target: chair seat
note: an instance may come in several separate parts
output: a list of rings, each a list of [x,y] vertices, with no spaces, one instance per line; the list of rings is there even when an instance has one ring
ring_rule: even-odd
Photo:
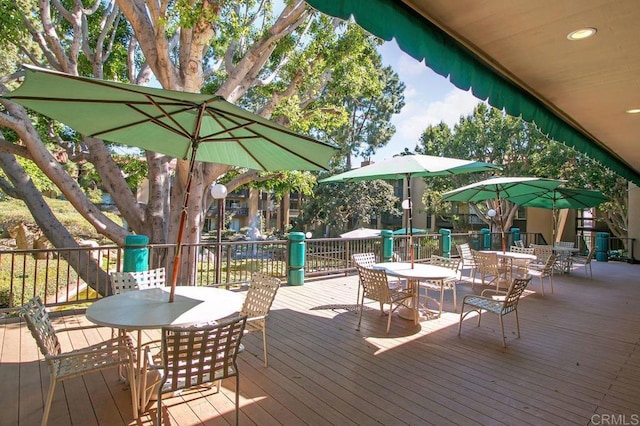
[[[500,313],[504,302],[503,301],[480,296],[466,296],[465,299],[465,304],[474,306],[496,314]]]
[[[135,354],[133,342],[131,338],[127,335],[122,335],[115,338],[76,350],[65,352],[61,355],[48,356],[54,366],[57,379],[61,380],[78,376],[91,372],[121,365],[126,363],[131,353]],[[124,348],[129,348],[129,352]]]

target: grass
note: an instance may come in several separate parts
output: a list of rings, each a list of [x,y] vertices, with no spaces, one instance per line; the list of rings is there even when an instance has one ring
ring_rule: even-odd
[[[79,213],[75,209],[69,201],[43,197],[47,204],[58,219],[76,239],[88,239],[95,240],[102,245],[112,243],[96,231],[92,225]],[[7,229],[20,223],[36,226],[36,223],[31,213],[23,201],[7,197],[0,201],[0,227],[2,227],[4,239],[8,237]],[[105,214],[116,223],[120,223],[121,219],[116,215],[112,213]]]

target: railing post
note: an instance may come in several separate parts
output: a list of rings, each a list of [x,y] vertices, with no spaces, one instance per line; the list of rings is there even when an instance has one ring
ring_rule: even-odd
[[[387,262],[391,261],[393,256],[393,232],[390,230],[381,230],[382,246],[382,261]]]
[[[490,229],[486,228],[482,228],[480,231],[483,236],[483,249],[486,250],[490,250],[491,248],[491,233]]]
[[[290,243],[288,281],[288,285],[303,285],[304,283],[305,248],[305,234],[301,232],[293,232],[289,234],[289,239]]]
[[[446,258],[450,258],[451,254],[451,230],[447,229],[440,229],[439,232],[441,235],[442,252],[442,256]]]

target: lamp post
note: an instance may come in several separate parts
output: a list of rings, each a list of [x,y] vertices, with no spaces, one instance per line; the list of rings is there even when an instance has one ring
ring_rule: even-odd
[[[492,240],[493,228],[494,219],[497,213],[495,209],[489,209],[487,212],[487,216],[489,216],[490,220],[490,241]]]
[[[227,189],[225,185],[219,184],[214,184],[211,188],[211,194],[213,198],[217,200],[217,218],[216,247],[215,274],[216,284],[221,284],[221,259],[222,253],[221,240],[221,236],[224,224],[225,206],[225,199],[227,195]]]
[[[410,255],[411,268],[413,269],[414,265],[414,255],[413,236],[412,213],[412,203],[410,198],[409,198],[402,201],[401,205],[403,210],[407,211],[408,217],[407,215],[407,220],[408,226],[404,229],[408,229],[409,233],[409,237]]]

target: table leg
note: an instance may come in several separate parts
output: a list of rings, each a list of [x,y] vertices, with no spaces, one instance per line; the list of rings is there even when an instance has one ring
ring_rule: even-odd
[[[414,290],[414,296],[412,302],[412,307],[408,308],[402,307],[398,309],[398,315],[402,318],[408,320],[413,320],[417,326],[419,319],[420,315],[419,308],[419,281],[412,279],[407,279],[407,287]]]

